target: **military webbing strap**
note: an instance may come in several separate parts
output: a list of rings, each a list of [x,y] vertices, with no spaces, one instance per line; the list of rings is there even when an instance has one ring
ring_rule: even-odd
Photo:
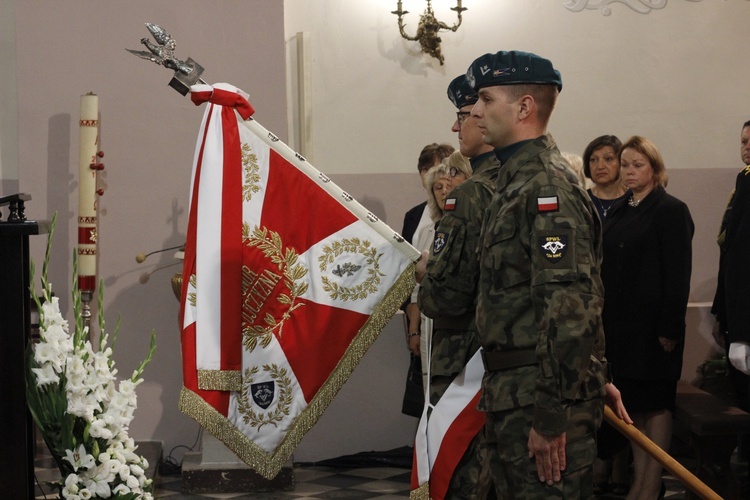
[[[482,351],[482,357],[486,371],[498,371],[530,365],[534,365],[538,362],[534,348],[505,351]]]

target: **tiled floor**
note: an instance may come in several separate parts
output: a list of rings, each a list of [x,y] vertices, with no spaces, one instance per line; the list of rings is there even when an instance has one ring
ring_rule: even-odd
[[[155,498],[186,499],[202,499],[207,498],[230,499],[353,499],[371,499],[408,498],[409,492],[410,471],[402,468],[382,467],[346,469],[318,466],[294,466],[294,491],[241,493],[237,494],[221,494],[191,495],[180,492],[181,482],[179,477],[158,478]]]
[[[207,498],[222,499],[347,499],[356,500],[409,498],[410,469],[404,467],[403,462],[398,462],[398,466],[384,466],[382,461],[374,461],[371,466],[361,466],[368,461],[357,460],[358,467],[341,466],[346,460],[328,461],[326,465],[294,464],[294,491],[212,494],[189,494],[181,492],[181,477],[177,471],[172,475],[158,474],[155,481],[156,487],[154,493],[156,498],[199,500]],[[40,443],[35,461],[36,475],[39,482],[54,481],[59,477],[54,462],[46,451],[44,444]],[[664,480],[667,490],[666,499],[685,499],[685,490],[683,484],[666,474]],[[733,466],[742,480],[747,484],[747,463],[739,463],[735,459]],[[51,499],[56,497],[49,487],[37,487],[37,498]],[[158,459],[149,457],[149,453],[157,453],[146,444],[138,450],[153,463]],[[597,498],[608,500],[624,498],[620,496],[604,495]],[[168,471],[167,467],[162,469]]]

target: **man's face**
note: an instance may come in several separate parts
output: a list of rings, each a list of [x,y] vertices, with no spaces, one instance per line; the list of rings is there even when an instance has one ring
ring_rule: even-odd
[[[741,133],[741,158],[745,165],[750,165],[750,127],[744,127]]]
[[[460,153],[469,158],[475,157],[481,154],[485,145],[482,139],[482,133],[477,124],[477,118],[470,115],[473,105],[469,104],[460,108],[457,114],[457,117],[451,130],[458,133],[459,147]]]
[[[510,101],[506,89],[502,86],[491,86],[482,88],[478,91],[479,99],[472,109],[471,117],[476,119],[476,124],[482,135],[483,142],[496,148],[506,146],[514,143],[514,126],[517,121],[517,108],[516,103]]]

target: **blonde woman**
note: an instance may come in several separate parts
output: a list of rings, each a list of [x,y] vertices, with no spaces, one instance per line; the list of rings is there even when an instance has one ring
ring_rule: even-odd
[[[469,161],[457,151],[453,153],[439,164],[428,171],[425,177],[425,187],[428,193],[427,208],[434,223],[424,227],[415,235],[414,246],[420,250],[428,250],[432,247],[435,235],[435,224],[442,216],[446,202],[450,203],[449,193],[454,187],[467,179],[471,174],[471,169]],[[419,335],[408,337],[408,348],[415,354],[419,353],[422,359],[423,377],[426,386],[426,370],[429,360],[427,356],[427,347],[431,340],[432,320],[421,314],[417,308],[418,316],[410,314],[410,323],[417,322],[420,326]],[[419,287],[417,284],[412,295],[412,302],[416,304]]]

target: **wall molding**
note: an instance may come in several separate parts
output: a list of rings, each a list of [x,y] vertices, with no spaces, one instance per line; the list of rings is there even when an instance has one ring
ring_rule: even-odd
[[[667,6],[668,0],[566,0],[562,5],[567,9],[573,12],[580,12],[584,10],[600,10],[603,16],[611,16],[612,10],[609,6],[615,3],[623,4],[638,13],[644,14],[648,14],[653,10],[660,10]],[[684,0],[692,2],[699,2],[703,0]]]

